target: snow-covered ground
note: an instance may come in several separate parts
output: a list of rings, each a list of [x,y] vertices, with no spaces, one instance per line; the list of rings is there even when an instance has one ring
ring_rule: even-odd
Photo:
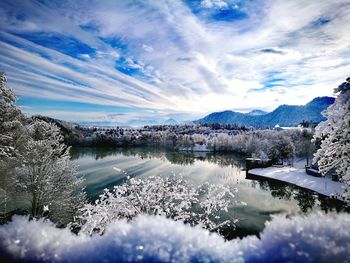
[[[274,179],[288,183],[317,192],[324,195],[329,196],[341,195],[343,191],[343,183],[339,182],[333,181],[328,177],[316,177],[306,174],[305,169],[299,162],[294,164],[294,167],[278,167],[258,168],[252,169],[247,172],[251,174],[271,179]]]
[[[207,231],[199,227],[191,227],[164,217],[140,216],[130,222],[123,220],[110,223],[103,236],[95,235],[91,237],[82,234],[76,235],[72,233],[67,229],[58,229],[50,222],[41,220],[37,221],[17,216],[9,224],[0,226],[0,262],[7,262],[111,262],[253,262],[350,262],[350,231],[347,231],[350,223],[349,214],[329,214],[318,213],[307,216],[297,216],[290,218],[282,216],[274,217],[259,237],[252,236],[227,242],[217,234],[211,234]]]

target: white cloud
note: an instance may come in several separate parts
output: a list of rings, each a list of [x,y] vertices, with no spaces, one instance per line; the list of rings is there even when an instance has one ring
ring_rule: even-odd
[[[145,44],[143,44],[142,47],[146,52],[153,52],[154,51],[153,47]]]
[[[49,96],[64,100],[156,109],[202,114],[213,111],[246,107],[271,110],[281,103],[292,104],[304,104],[316,96],[331,95],[333,89],[350,73],[350,37],[346,26],[350,23],[350,4],[348,0],[323,1],[263,1],[258,4],[236,7],[247,13],[247,18],[234,21],[209,21],[197,16],[181,1],[138,2],[131,5],[126,1],[109,2],[69,3],[57,6],[53,3],[47,6],[26,2],[24,10],[29,11],[23,22],[5,13],[2,19],[1,30],[27,32],[49,31],[72,36],[96,49],[96,57],[87,58],[87,54],[81,54],[87,61],[78,61],[54,51],[41,48],[11,35],[13,41],[25,43],[29,50],[25,52],[3,43],[1,47],[9,51],[9,58],[3,51],[1,68],[9,72],[9,78],[20,95]],[[129,58],[127,65],[140,71],[146,79],[125,76],[115,70],[116,61],[121,57]],[[226,8],[224,4],[232,6],[237,3],[222,1],[203,1],[202,5],[214,8]],[[116,38],[122,41],[126,48],[113,48],[98,37]],[[269,88],[268,82],[277,78],[285,79],[278,88]],[[53,57],[50,61],[39,57],[38,50]],[[67,61],[80,70],[75,70],[66,66]],[[94,25],[93,30],[85,30],[80,27]],[[29,83],[39,80],[43,81],[35,87]],[[76,83],[62,83],[61,79]],[[50,83],[50,89],[42,88]],[[12,67],[21,64],[21,69]],[[52,80],[58,75],[61,80]]]
[[[226,1],[222,0],[204,0],[202,1],[201,2],[201,7],[206,8],[219,8],[219,9],[223,8],[227,8],[229,5]]]
[[[81,54],[80,56],[85,59],[90,59],[91,58],[89,54]]]

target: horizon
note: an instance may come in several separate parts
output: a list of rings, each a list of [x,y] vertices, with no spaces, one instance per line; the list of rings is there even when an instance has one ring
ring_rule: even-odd
[[[201,118],[210,113],[230,110],[245,113],[256,109],[269,112],[281,105],[304,105],[316,97],[333,96],[333,90],[347,77],[350,70],[350,39],[346,25],[350,24],[350,1],[340,0],[335,3],[299,0],[288,3],[284,1],[236,1],[224,0],[138,2],[122,1],[86,2],[36,1],[4,1],[0,2],[0,71],[6,72],[9,84],[19,96],[18,103],[28,115],[39,114],[68,121],[92,122],[103,121],[127,126],[134,121],[164,121],[172,118],[179,122]]]
[[[243,112],[231,110],[227,110],[216,112],[212,112],[208,114],[197,119],[180,121],[170,117],[170,118],[163,120],[149,120],[145,122],[142,119],[141,121],[136,119],[130,120],[129,124],[121,124],[103,120],[101,121],[92,121],[94,122],[86,121],[73,121],[55,118],[56,120],[61,121],[65,121],[69,123],[77,124],[81,126],[89,127],[108,128],[114,127],[129,128],[141,128],[145,126],[150,126],[167,125],[168,120],[169,122],[175,121],[177,126],[178,125],[195,124],[195,122],[205,118],[212,114],[216,114],[226,112],[238,113],[243,114],[248,114],[256,112],[261,112],[258,116],[262,116],[267,114],[272,113],[279,108],[285,106],[297,107],[304,106],[318,99],[323,98],[332,99],[336,99],[336,97],[322,96],[324,97],[316,97],[311,100],[303,105],[293,105],[283,104],[278,106],[271,111],[265,111],[258,109],[253,109],[249,111]],[[39,115],[31,115],[34,116],[50,117],[50,116],[38,114]],[[235,122],[231,124],[236,124]],[[168,124],[173,125],[175,124]]]

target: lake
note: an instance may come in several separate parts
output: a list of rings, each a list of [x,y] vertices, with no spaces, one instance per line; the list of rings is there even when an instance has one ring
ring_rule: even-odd
[[[228,239],[254,234],[258,235],[263,229],[266,221],[270,220],[272,215],[281,214],[292,215],[320,210],[334,210],[339,211],[343,209],[342,204],[307,190],[278,182],[262,180],[246,175],[244,157],[232,154],[197,153],[168,151],[148,148],[112,148],[71,148],[72,159],[78,166],[79,175],[85,179],[85,185],[88,198],[92,201],[98,198],[104,188],[111,188],[126,181],[126,175],[139,178],[157,175],[166,176],[173,174],[181,176],[194,184],[200,184],[205,182],[229,185],[238,189],[236,196],[237,201],[246,203],[246,205],[238,204],[230,208],[228,216],[238,218],[237,228],[233,231],[229,229],[223,234]],[[126,173],[121,172],[120,170],[126,171]]]

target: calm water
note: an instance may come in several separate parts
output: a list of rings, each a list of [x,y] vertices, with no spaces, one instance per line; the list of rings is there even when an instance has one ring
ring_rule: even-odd
[[[276,182],[258,180],[246,174],[244,170],[244,159],[236,155],[228,154],[174,152],[142,148],[123,149],[89,148],[73,148],[71,152],[72,158],[79,166],[79,174],[85,178],[86,191],[90,200],[95,200],[104,188],[109,188],[122,183],[126,180],[126,175],[113,168],[125,170],[130,177],[146,177],[154,175],[166,176],[174,173],[182,176],[195,184],[206,182],[230,185],[238,189],[236,200],[244,202],[248,205],[237,205],[230,209],[228,216],[234,216],[240,220],[235,231],[229,230],[224,234],[228,238],[253,234],[258,234],[264,227],[265,222],[271,219],[271,215],[280,214],[293,215],[318,210],[341,210],[341,204],[319,196],[309,191]]]

